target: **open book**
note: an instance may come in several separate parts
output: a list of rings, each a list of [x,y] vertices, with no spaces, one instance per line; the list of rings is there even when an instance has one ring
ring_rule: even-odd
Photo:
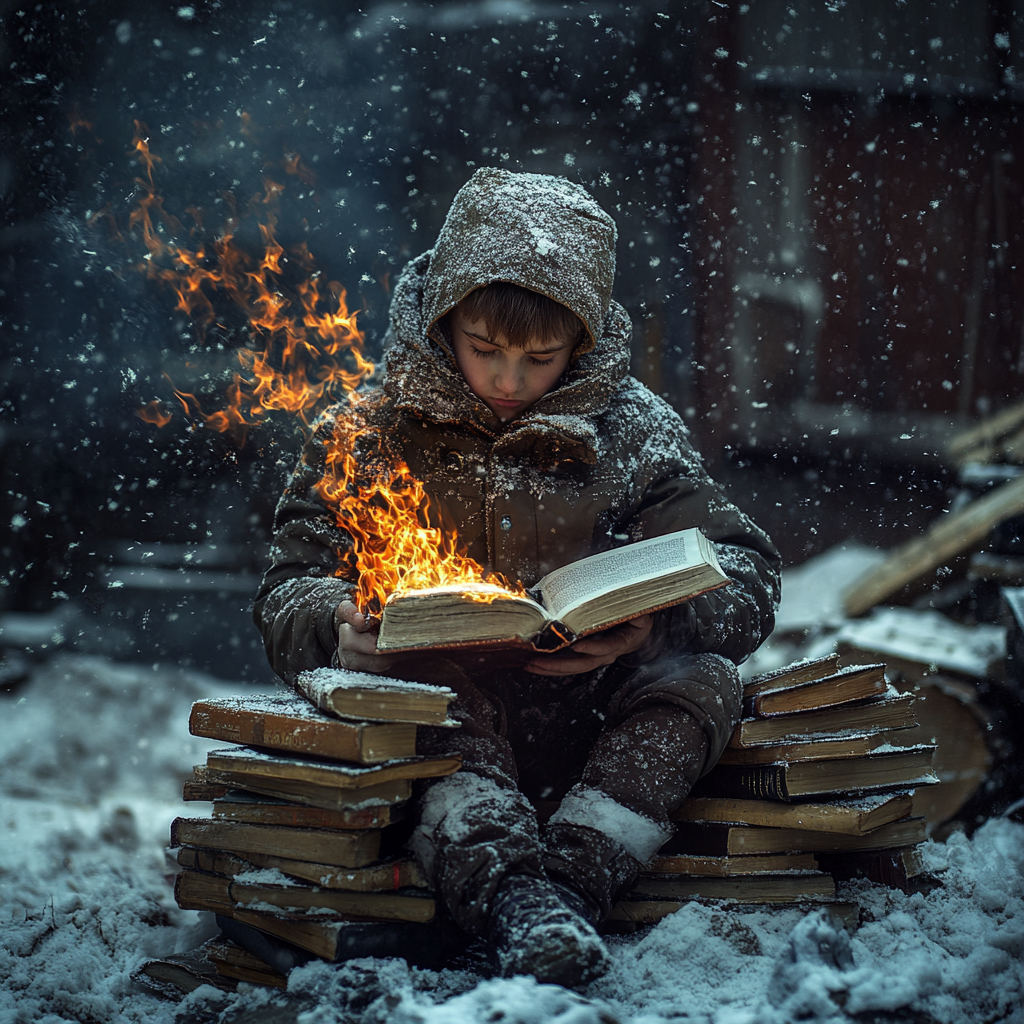
[[[384,651],[480,646],[523,647],[539,651],[554,651],[573,643],[576,639],[651,611],[677,604],[729,582],[716,557],[714,546],[698,529],[692,528],[606,551],[564,566],[545,576],[525,598],[489,584],[454,585],[409,592],[390,598],[383,611],[377,648]]]

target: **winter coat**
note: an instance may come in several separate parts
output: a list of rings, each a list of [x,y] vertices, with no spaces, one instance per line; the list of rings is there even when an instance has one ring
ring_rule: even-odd
[[[395,285],[382,385],[354,405],[343,403],[321,417],[278,506],[271,563],[253,608],[273,668],[287,680],[306,668],[330,664],[338,642],[333,612],[355,589],[342,555],[352,543],[314,489],[324,470],[325,448],[341,420],[369,428],[359,447],[359,460],[403,458],[429,494],[431,522],[456,530],[469,555],[489,569],[531,586],[552,569],[622,544],[697,526],[714,542],[731,585],[659,613],[640,662],[673,652],[715,652],[739,663],[771,633],[779,591],[779,556],[768,537],[729,501],[705,471],[678,414],[628,374],[630,322],[624,309],[609,298],[614,270],[615,225],[584,190],[562,179],[483,168],[460,190],[434,249],[411,261]],[[472,289],[500,279],[546,294],[574,310],[588,334],[558,386],[515,420],[503,423],[473,393],[461,375],[439,320]]]

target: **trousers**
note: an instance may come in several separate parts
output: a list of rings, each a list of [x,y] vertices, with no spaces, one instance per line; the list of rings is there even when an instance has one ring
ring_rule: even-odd
[[[485,931],[491,900],[506,874],[519,873],[554,877],[581,890],[599,918],[605,915],[639,869],[671,835],[670,815],[682,804],[695,780],[716,763],[740,715],[741,685],[735,664],[715,654],[682,654],[635,666],[624,659],[589,673],[563,677],[536,676],[521,669],[431,665],[430,682],[443,681],[457,693],[450,715],[462,726],[458,730],[420,727],[419,751],[428,756],[457,751],[464,759],[461,772],[429,784],[419,800],[419,818],[409,844],[457,923],[473,936]]]

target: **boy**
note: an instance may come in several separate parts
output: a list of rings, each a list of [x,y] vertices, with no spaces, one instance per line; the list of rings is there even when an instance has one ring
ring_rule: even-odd
[[[464,770],[427,789],[411,845],[460,927],[489,941],[502,972],[576,986],[605,971],[608,955],[594,928],[671,833],[670,818],[698,777],[716,762],[740,713],[740,686],[736,668],[771,631],[779,592],[779,557],[767,536],[732,505],[705,472],[678,415],[628,375],[630,322],[612,296],[615,224],[583,189],[563,179],[481,168],[457,194],[434,249],[409,263],[395,287],[382,387],[354,407],[341,405],[322,418],[278,506],[273,561],[254,607],[271,662],[284,679],[325,664],[446,683],[458,692],[452,713],[463,725],[456,733],[423,729],[423,751],[460,748]],[[432,514],[456,530],[469,555],[488,568],[530,585],[557,567],[614,546],[698,525],[715,543],[730,586],[579,641],[568,650],[510,668],[494,656],[452,659],[380,655],[370,626],[351,601],[355,582],[340,574],[350,540],[316,494],[327,443],[338,421],[365,427],[357,459],[403,458],[430,495]],[[554,802],[558,810],[540,827],[532,801]]]

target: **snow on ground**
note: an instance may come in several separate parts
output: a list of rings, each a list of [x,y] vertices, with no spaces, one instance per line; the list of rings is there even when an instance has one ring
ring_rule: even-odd
[[[842,604],[842,593],[858,578],[885,560],[888,553],[848,540],[798,566],[786,569],[784,573],[782,597],[776,619],[776,632],[783,633],[804,630],[815,626],[836,625],[845,619]]]
[[[844,1021],[908,1020],[966,1024],[984,1021],[1024,1022],[1024,825],[992,820],[970,841],[960,835],[926,849],[934,864],[947,865],[944,887],[914,896],[870,886],[852,886],[845,894],[863,907],[865,922],[849,942],[827,923],[796,909],[733,911],[693,904],[642,935],[611,940],[615,966],[581,996],[525,979],[479,981],[467,972],[410,970],[402,961],[360,961],[338,968],[316,962],[292,973],[287,994],[248,986],[227,998],[205,987],[177,1006],[132,983],[130,973],[144,958],[192,947],[212,932],[201,916],[174,908],[163,855],[169,821],[182,810],[179,783],[212,745],[187,735],[188,704],[199,696],[223,696],[244,688],[193,674],[64,653],[38,668],[29,682],[0,701],[5,730],[0,755],[0,1024],[61,1022],[294,1021],[298,1024],[470,1024],[500,1021],[504,1024],[655,1024],[683,1020],[713,1024],[780,1024],[797,1019]]]

